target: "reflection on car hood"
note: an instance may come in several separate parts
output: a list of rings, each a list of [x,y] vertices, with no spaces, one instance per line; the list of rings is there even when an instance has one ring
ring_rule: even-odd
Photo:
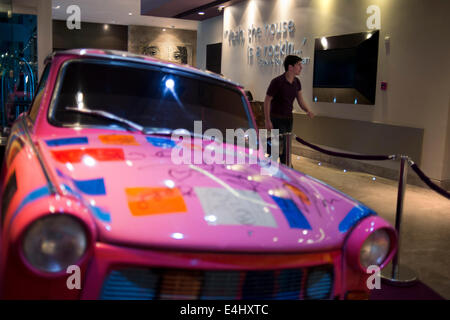
[[[147,246],[199,250],[253,252],[327,250],[341,246],[348,230],[363,217],[374,213],[369,209],[320,182],[299,172],[282,167],[273,175],[263,174],[262,168],[267,167],[268,163],[264,161],[253,164],[224,164],[207,164],[209,157],[200,158],[208,152],[207,143],[200,140],[176,142],[164,137],[130,134],[84,135],[79,136],[49,137],[38,140],[42,155],[62,188],[82,200],[90,209],[98,226],[100,241],[125,245]],[[181,155],[192,150],[193,164],[175,164],[173,154]]]

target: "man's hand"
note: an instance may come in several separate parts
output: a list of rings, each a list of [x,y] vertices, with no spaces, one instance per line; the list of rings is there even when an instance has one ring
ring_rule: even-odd
[[[316,116],[315,115],[313,112],[310,111],[307,111],[307,114],[311,120],[312,119]]]

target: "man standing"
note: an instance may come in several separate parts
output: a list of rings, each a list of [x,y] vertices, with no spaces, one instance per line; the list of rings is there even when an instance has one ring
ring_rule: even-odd
[[[288,55],[284,61],[285,73],[273,79],[268,87],[264,103],[265,120],[267,129],[279,129],[280,134],[292,132],[293,122],[292,112],[294,99],[296,98],[300,107],[306,112],[311,119],[315,116],[308,107],[302,96],[301,85],[300,81],[297,77],[300,73],[302,69],[302,58],[292,55]],[[285,164],[285,142],[284,137],[280,139],[280,161]]]

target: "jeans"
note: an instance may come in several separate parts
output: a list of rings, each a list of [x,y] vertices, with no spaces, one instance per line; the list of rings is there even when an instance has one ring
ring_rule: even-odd
[[[293,124],[293,118],[271,118],[271,121],[274,129],[279,129],[280,134],[292,132]],[[286,156],[285,152],[286,152],[285,148],[286,140],[285,136],[281,137],[280,136],[279,145],[280,143],[280,148],[279,152],[280,156],[280,162],[284,164],[286,164]]]

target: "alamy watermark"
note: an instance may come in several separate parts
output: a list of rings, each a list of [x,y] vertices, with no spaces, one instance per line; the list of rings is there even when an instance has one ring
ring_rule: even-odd
[[[381,289],[381,268],[376,265],[372,265],[367,268],[367,274],[371,274],[368,278],[366,282],[367,288],[370,290],[377,289]]]
[[[77,29],[77,30],[81,29],[81,8],[77,5],[71,5],[67,7],[66,12],[69,15],[66,20],[66,25],[69,30],[72,30]]]
[[[381,10],[379,6],[375,5],[371,5],[367,8],[366,13],[370,15],[366,21],[366,25],[369,30],[372,30],[381,29]]]
[[[194,131],[193,135],[185,130],[175,130],[171,137],[172,140],[177,143],[171,153],[171,159],[174,164],[217,164],[221,165],[248,164],[261,164],[261,175],[275,175],[278,171],[279,165],[277,161],[279,154],[279,129],[272,129],[270,133],[271,157],[273,161],[269,161],[267,152],[268,136],[268,130],[264,129],[257,130],[252,128],[245,130],[241,128],[225,130],[225,144],[222,131],[215,128],[207,129],[203,134],[202,125],[202,121],[194,121]],[[199,140],[201,141],[201,146],[194,143]]]
[[[77,265],[71,265],[67,267],[66,272],[66,273],[71,275],[66,279],[66,285],[69,290],[78,289],[76,290],[81,290],[81,270],[79,266]]]

